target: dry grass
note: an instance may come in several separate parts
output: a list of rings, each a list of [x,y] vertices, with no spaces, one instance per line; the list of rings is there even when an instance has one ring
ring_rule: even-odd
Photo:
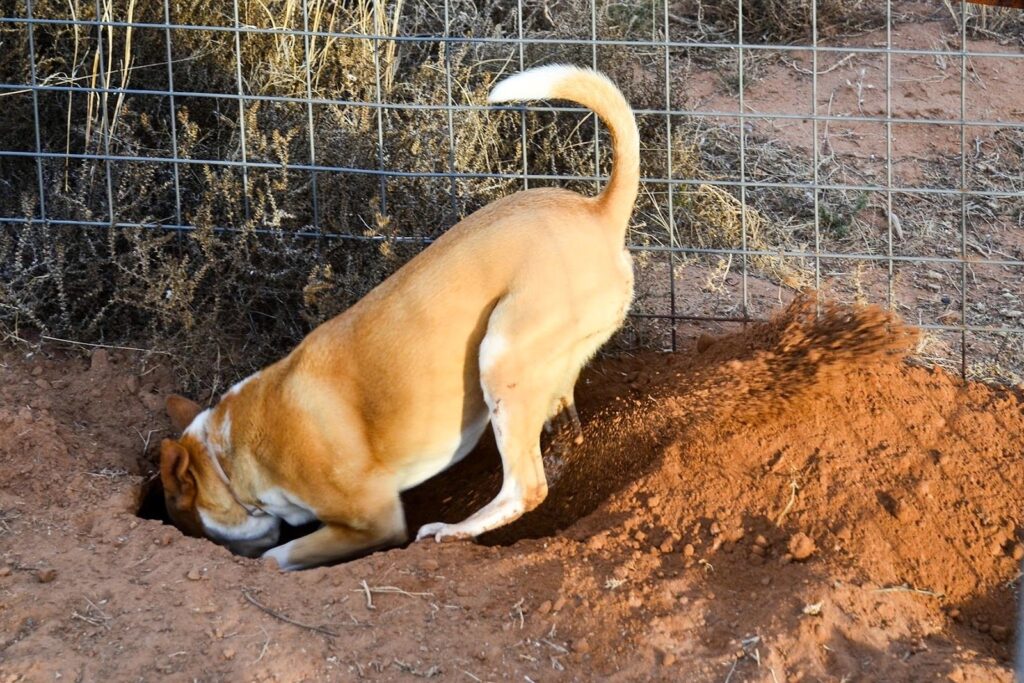
[[[174,88],[178,92],[217,93],[227,97],[177,96],[173,115],[167,97],[83,92],[39,93],[38,106],[44,150],[121,156],[263,162],[273,168],[242,170],[218,164],[181,164],[176,177],[171,163],[46,160],[42,166],[48,218],[142,224],[147,228],[88,228],[23,222],[0,227],[0,324],[10,329],[29,326],[58,337],[102,343],[133,342],[174,352],[187,389],[206,388],[217,371],[239,376],[281,354],[313,325],[353,303],[437,235],[468,212],[523,187],[516,178],[481,179],[409,178],[294,170],[303,164],[426,172],[517,173],[526,152],[530,173],[594,174],[593,121],[569,113],[528,113],[529,148],[522,150],[519,114],[458,110],[449,132],[447,112],[266,101],[238,104],[233,93],[371,103],[481,103],[494,81],[520,66],[516,44],[381,40],[376,52],[373,40],[294,35],[286,29],[389,36],[444,34],[443,5],[401,0],[331,2],[299,0],[239,0],[239,24],[281,30],[235,37],[230,31],[171,31]],[[814,202],[806,193],[748,190],[745,214],[734,191],[707,183],[738,176],[738,128],[678,119],[670,141],[659,117],[641,117],[645,174],[701,181],[674,189],[675,227],[667,219],[668,192],[662,187],[644,188],[632,237],[637,244],[739,246],[762,250],[806,248],[813,238]],[[169,86],[165,30],[109,26],[100,32],[84,26],[54,24],[34,27],[38,79],[46,84],[163,91]],[[601,49],[600,63],[637,107],[664,107],[663,57],[659,49]],[[810,19],[808,0],[745,2],[745,38],[750,41],[793,42],[807,39]],[[736,29],[735,5],[685,0],[669,4],[669,36],[676,40],[733,40]],[[598,1],[596,33],[603,39],[663,39],[663,5]],[[515,4],[451,0],[448,27],[452,35],[510,38],[520,31]],[[531,37],[590,37],[590,2],[525,3],[521,29]],[[40,215],[35,161],[2,156],[0,163],[0,216]],[[810,163],[783,144],[747,132],[747,163],[757,179],[784,181],[811,175]],[[856,242],[876,233],[864,218],[864,197],[822,192],[819,222],[834,239]],[[817,4],[820,29],[827,36],[877,27],[880,14],[873,3],[828,1]],[[6,117],[0,149],[34,150],[34,110],[29,92],[0,94]],[[2,24],[0,38],[10,58],[0,60],[0,82],[29,84],[28,33],[23,25]],[[198,0],[172,2],[172,23],[233,27],[232,5]],[[100,18],[121,22],[163,23],[163,3],[101,0]],[[768,256],[751,259],[751,268],[772,281],[798,289],[808,282],[807,265]],[[588,64],[590,45],[544,44],[524,48],[526,65],[560,60]],[[696,68],[735,69],[726,50],[712,65],[706,52],[674,50],[672,90]],[[95,19],[96,3],[79,0],[41,0],[33,3],[35,17]],[[992,13],[976,19],[984,30],[1002,30],[1009,17]],[[159,227],[179,222],[197,229],[180,233]],[[359,240],[337,240],[308,234],[351,234]],[[593,183],[558,183],[592,193]],[[673,169],[664,168],[665,150],[672,144]],[[660,296],[659,285],[639,296]],[[650,260],[639,254],[641,272]],[[822,178],[836,171],[824,164]]]

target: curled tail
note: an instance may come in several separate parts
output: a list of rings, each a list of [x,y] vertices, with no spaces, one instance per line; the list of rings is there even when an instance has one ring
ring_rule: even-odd
[[[516,74],[498,83],[492,90],[488,98],[491,103],[524,101],[542,99],[564,99],[580,104],[595,112],[610,130],[613,141],[613,167],[610,181],[597,199],[603,211],[620,231],[619,240],[623,242],[639,187],[639,135],[633,112],[622,94],[610,79],[595,71],[567,65],[550,65],[535,68]]]

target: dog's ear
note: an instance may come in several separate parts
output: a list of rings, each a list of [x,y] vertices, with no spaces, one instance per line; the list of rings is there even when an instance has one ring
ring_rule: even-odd
[[[179,432],[183,431],[192,421],[195,417],[202,409],[197,403],[179,395],[174,394],[167,396],[165,404],[167,413],[171,420],[173,426]]]
[[[187,449],[177,441],[170,439],[163,439],[161,443],[160,464],[161,480],[167,497],[174,500],[179,508],[186,509],[192,506],[196,493],[196,481],[193,474],[189,468],[190,455]]]

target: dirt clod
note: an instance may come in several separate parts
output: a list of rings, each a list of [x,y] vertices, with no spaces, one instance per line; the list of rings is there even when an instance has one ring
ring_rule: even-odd
[[[816,550],[815,542],[808,536],[801,532],[791,536],[787,545],[788,553],[794,560],[803,561],[810,557]]]
[[[57,577],[57,570],[53,568],[46,568],[36,571],[36,577],[39,583],[52,583]]]

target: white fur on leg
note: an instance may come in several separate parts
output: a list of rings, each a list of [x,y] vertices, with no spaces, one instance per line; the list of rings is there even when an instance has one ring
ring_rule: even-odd
[[[262,558],[275,560],[278,566],[281,571],[291,571],[303,568],[303,565],[289,561],[291,547],[295,544],[295,540],[291,542],[277,546],[263,553]]]
[[[432,536],[438,542],[444,539],[457,539],[472,538],[499,527],[520,517],[525,512],[525,504],[521,487],[514,479],[506,477],[501,491],[496,498],[465,520],[456,524],[434,523],[425,525],[418,530],[416,541]]]

